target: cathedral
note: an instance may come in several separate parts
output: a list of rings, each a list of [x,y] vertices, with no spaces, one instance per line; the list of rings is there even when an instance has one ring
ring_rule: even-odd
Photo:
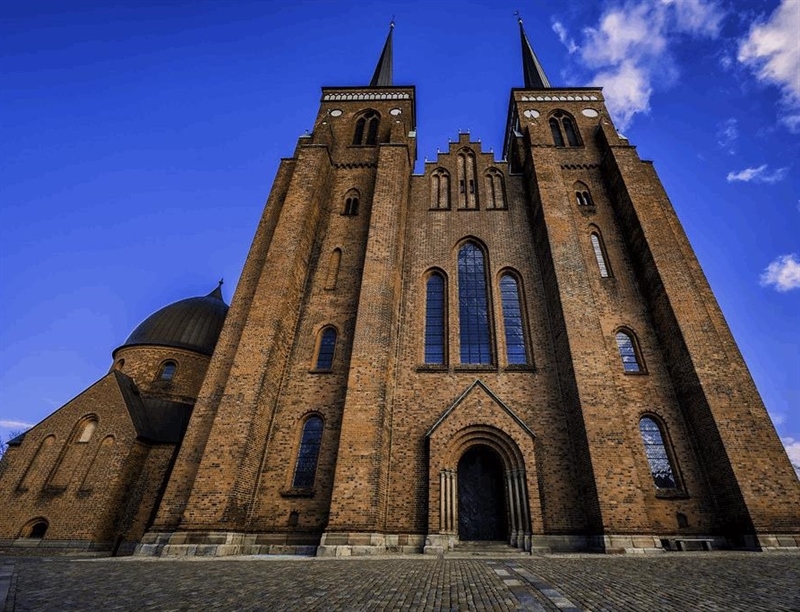
[[[446,554],[477,542],[501,542],[522,551],[656,552],[693,549],[797,549],[800,545],[800,485],[689,242],[655,171],[614,128],[600,88],[552,86],[519,21],[524,87],[511,89],[501,160],[463,132],[416,175],[416,88],[393,84],[391,27],[369,86],[324,87],[313,130],[299,138],[293,156],[282,160],[229,309],[220,288],[167,306],[143,321],[114,353],[109,373],[10,444],[0,466],[0,548],[155,556],[270,554],[362,555],[395,553]]]

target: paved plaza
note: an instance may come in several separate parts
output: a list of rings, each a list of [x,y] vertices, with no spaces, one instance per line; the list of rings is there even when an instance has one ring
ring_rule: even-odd
[[[397,557],[334,559],[271,557],[234,557],[210,559],[68,558],[0,557],[0,607],[7,611],[84,610],[418,610],[637,610],[800,611],[800,555],[792,553],[670,553],[654,556],[563,555],[491,558],[459,558]]]

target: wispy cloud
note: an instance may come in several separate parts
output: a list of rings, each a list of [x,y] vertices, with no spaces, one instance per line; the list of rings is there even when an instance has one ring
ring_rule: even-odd
[[[735,144],[739,136],[738,123],[736,118],[729,118],[719,126],[716,134],[718,145],[732,155],[735,151]]]
[[[0,420],[0,427],[4,428],[13,429],[22,429],[26,430],[32,427],[35,424],[21,421],[11,420]]]
[[[607,105],[620,129],[625,129],[637,113],[648,113],[655,80],[668,84],[676,79],[670,48],[682,36],[717,37],[723,13],[712,0],[638,0],[607,9],[601,16],[597,25],[583,30],[581,44],[577,45],[560,22],[554,22],[553,29],[571,53],[577,53],[581,62],[594,73],[590,83],[603,86]]]
[[[790,254],[777,257],[774,261],[769,264],[760,277],[760,284],[763,286],[774,286],[778,292],[787,292],[791,290],[800,288],[800,261],[796,260],[797,254]]]
[[[760,81],[778,86],[783,94],[783,111],[782,122],[793,132],[800,132],[800,45],[797,38],[800,21],[800,2],[796,0],[782,0],[780,4],[768,18],[754,24],[745,38],[740,41],[737,60],[752,70]]]
[[[563,24],[558,21],[555,21],[552,26],[553,30],[558,36],[560,41],[568,50],[571,54],[576,52],[579,48],[575,42],[574,39],[569,36],[567,31]]]
[[[777,169],[772,172],[768,171],[768,165],[763,163],[760,167],[749,167],[737,172],[730,171],[726,177],[728,182],[746,182],[765,183],[772,184],[780,181],[784,179],[788,171],[787,167]]]
[[[794,439],[790,437],[783,437],[781,440],[798,477],[800,479],[800,441]]]

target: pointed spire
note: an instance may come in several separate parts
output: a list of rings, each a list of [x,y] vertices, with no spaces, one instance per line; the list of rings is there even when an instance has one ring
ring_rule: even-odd
[[[394,19],[392,19],[388,35],[380,57],[371,81],[368,87],[390,87],[393,85],[392,74],[392,67],[393,63],[392,52],[392,37],[394,26]]]
[[[525,89],[543,89],[551,87],[550,83],[524,31],[522,19],[517,11],[518,23],[519,23],[522,49],[523,68]]]
[[[222,301],[224,300],[222,293],[221,288],[224,282],[224,279],[220,279],[218,282],[218,286],[205,297],[213,297]]]

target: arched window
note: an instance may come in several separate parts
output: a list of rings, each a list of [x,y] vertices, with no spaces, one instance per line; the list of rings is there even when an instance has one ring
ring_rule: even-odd
[[[56,439],[54,435],[48,435],[41,443],[18,485],[17,490],[22,492],[31,489],[35,490],[39,488],[46,477],[52,461],[56,453],[54,444]]]
[[[508,364],[528,364],[528,359],[526,347],[524,324],[519,290],[517,280],[512,274],[506,273],[500,279],[500,289],[506,345],[506,351]]]
[[[625,373],[643,373],[643,368],[642,363],[633,335],[628,332],[622,331],[616,332],[616,341],[623,367]]]
[[[445,281],[443,275],[438,272],[434,272],[428,278],[426,285],[425,347],[425,364],[445,364],[445,332],[446,328],[445,321]]]
[[[554,142],[557,147],[564,147],[565,144],[559,123],[555,118],[550,118],[549,123]]]
[[[450,209],[450,176],[446,169],[438,168],[432,172],[431,179],[431,208],[436,209]]]
[[[478,204],[476,182],[476,173],[475,156],[472,150],[464,148],[459,152],[457,158],[459,189],[459,208],[466,209],[478,209]]]
[[[85,423],[79,437],[78,436],[77,442],[82,443],[87,443],[89,442],[97,427],[97,421],[94,419],[88,419]]]
[[[67,442],[62,449],[54,470],[50,476],[47,486],[56,489],[65,489],[75,477],[87,447],[97,429],[98,421],[96,415],[89,415],[77,422]]]
[[[329,259],[326,280],[325,289],[332,290],[336,288],[342,252],[340,248],[335,248],[331,254]]]
[[[578,206],[594,206],[594,203],[588,188],[586,185],[580,182],[576,182],[573,187],[575,191],[575,195]]]
[[[101,476],[105,473],[107,474],[112,471],[111,465],[113,457],[114,447],[115,440],[113,436],[106,436],[102,441],[86,474],[80,488],[81,491],[91,491],[97,483],[103,482]]]
[[[374,110],[368,110],[357,119],[356,124],[353,141],[353,145],[373,145],[377,144],[377,138],[380,119],[379,115]]]
[[[592,247],[598,267],[601,278],[607,278],[611,276],[605,253],[604,245],[601,237],[597,232],[593,232],[590,237]]]
[[[337,335],[336,330],[332,327],[326,327],[322,332],[320,337],[317,355],[316,365],[315,369],[320,370],[332,370]]]
[[[293,478],[293,487],[298,488],[308,488],[313,486],[316,472],[323,429],[323,422],[321,418],[317,416],[311,416],[306,420],[304,425]]]
[[[645,416],[640,419],[639,428],[650,470],[656,489],[677,489],[677,482],[673,468],[665,443],[661,427],[653,417]]]
[[[581,146],[580,137],[574,119],[562,110],[556,110],[549,120],[549,123],[554,142],[557,147],[565,147],[564,133],[566,136],[566,144],[571,147],[576,147]]]
[[[459,249],[458,260],[459,309],[460,339],[460,354],[461,364],[491,364],[492,360],[486,275],[483,252],[475,243],[469,242]]]
[[[162,365],[158,375],[159,380],[166,381],[171,381],[174,377],[177,367],[176,362],[172,361],[165,361]]]
[[[42,539],[48,530],[49,524],[47,520],[41,517],[39,517],[28,522],[21,530],[20,536],[24,538]]]
[[[346,194],[345,199],[345,203],[344,207],[343,214],[349,216],[354,216],[358,214],[359,206],[359,193],[356,189],[352,189]]]
[[[487,208],[502,209],[506,208],[506,198],[504,181],[502,173],[495,168],[490,168],[485,175],[485,181],[487,197],[488,201]]]

